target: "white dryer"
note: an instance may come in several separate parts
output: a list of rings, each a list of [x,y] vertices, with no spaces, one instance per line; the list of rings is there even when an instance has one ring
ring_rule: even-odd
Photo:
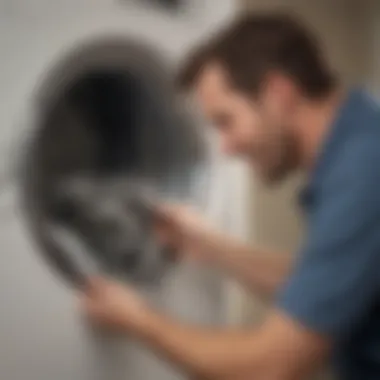
[[[75,287],[82,281],[77,260],[51,231],[51,224],[73,232],[85,246],[84,255],[99,270],[132,282],[164,311],[189,322],[219,324],[228,322],[230,303],[226,283],[219,274],[195,264],[174,264],[165,252],[149,238],[149,209],[141,189],[153,190],[154,196],[190,202],[201,208],[222,227],[242,236],[247,232],[247,204],[245,170],[238,165],[223,160],[195,117],[175,94],[171,74],[182,54],[234,12],[234,1],[201,1],[177,14],[127,1],[96,0],[36,1],[30,2],[1,0],[0,47],[3,59],[0,72],[0,142],[2,149],[0,212],[2,252],[0,270],[0,378],[6,380],[181,379],[182,375],[135,342],[122,341],[88,329],[77,312]],[[125,205],[127,212],[120,213],[120,204]]]

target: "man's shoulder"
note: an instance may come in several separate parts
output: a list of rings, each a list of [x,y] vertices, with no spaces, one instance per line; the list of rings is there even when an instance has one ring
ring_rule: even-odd
[[[342,107],[331,130],[329,138],[325,144],[307,189],[313,201],[314,206],[326,196],[334,195],[336,197],[346,193],[362,192],[375,197],[374,188],[378,192],[380,184],[380,110],[374,99],[364,92],[355,91],[350,94]],[[380,197],[376,195],[376,199]]]
[[[335,148],[336,150],[334,157],[331,161],[322,182],[323,186],[332,186],[348,184],[359,181],[375,182],[380,184],[380,112],[369,112],[363,113],[363,117],[355,121],[355,125],[347,126],[350,130]]]

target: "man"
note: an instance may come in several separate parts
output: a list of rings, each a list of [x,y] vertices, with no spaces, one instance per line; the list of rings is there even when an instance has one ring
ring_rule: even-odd
[[[132,290],[104,279],[91,280],[83,303],[86,312],[92,321],[133,335],[194,378],[216,380],[289,380],[306,378],[328,359],[332,360],[341,379],[380,379],[380,168],[380,112],[371,98],[360,89],[346,90],[340,87],[320,53],[312,35],[294,20],[282,14],[251,15],[235,23],[196,52],[181,75],[181,84],[188,89],[192,89],[206,117],[210,119],[220,133],[223,147],[226,153],[240,156],[251,163],[267,183],[276,183],[294,170],[303,169],[309,173],[309,181],[300,199],[307,217],[308,232],[303,246],[293,264],[290,255],[273,254],[252,249],[214,230],[194,212],[184,207],[162,206],[157,211],[158,236],[181,252],[189,253],[216,265],[233,275],[255,291],[274,299],[273,306],[265,322],[257,329],[236,329],[214,330],[188,326],[155,312]]]

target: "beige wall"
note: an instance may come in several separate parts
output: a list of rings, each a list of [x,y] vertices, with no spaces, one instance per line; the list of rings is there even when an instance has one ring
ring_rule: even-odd
[[[370,82],[371,87],[378,97],[380,98],[380,2],[378,2],[374,5],[372,15],[373,13],[373,37],[374,35],[373,42],[373,55],[372,59],[374,68],[373,73],[373,77],[371,83]]]

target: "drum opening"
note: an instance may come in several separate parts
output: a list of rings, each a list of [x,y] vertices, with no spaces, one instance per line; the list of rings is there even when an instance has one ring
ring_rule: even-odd
[[[71,260],[66,248],[51,236],[49,227],[54,222],[70,229],[85,244],[93,259],[107,272],[143,279],[156,277],[166,265],[166,258],[162,249],[152,239],[149,212],[136,206],[135,194],[141,195],[139,191],[129,191],[140,181],[151,184],[158,190],[191,197],[192,174],[203,161],[203,142],[192,120],[182,108],[171,86],[170,76],[165,76],[160,57],[155,61],[151,50],[124,40],[118,39],[98,42],[77,49],[55,67],[39,89],[38,97],[40,110],[38,119],[32,127],[23,162],[21,195],[28,226],[44,255],[68,278],[77,282],[77,269]],[[71,197],[68,205],[67,194]]]

